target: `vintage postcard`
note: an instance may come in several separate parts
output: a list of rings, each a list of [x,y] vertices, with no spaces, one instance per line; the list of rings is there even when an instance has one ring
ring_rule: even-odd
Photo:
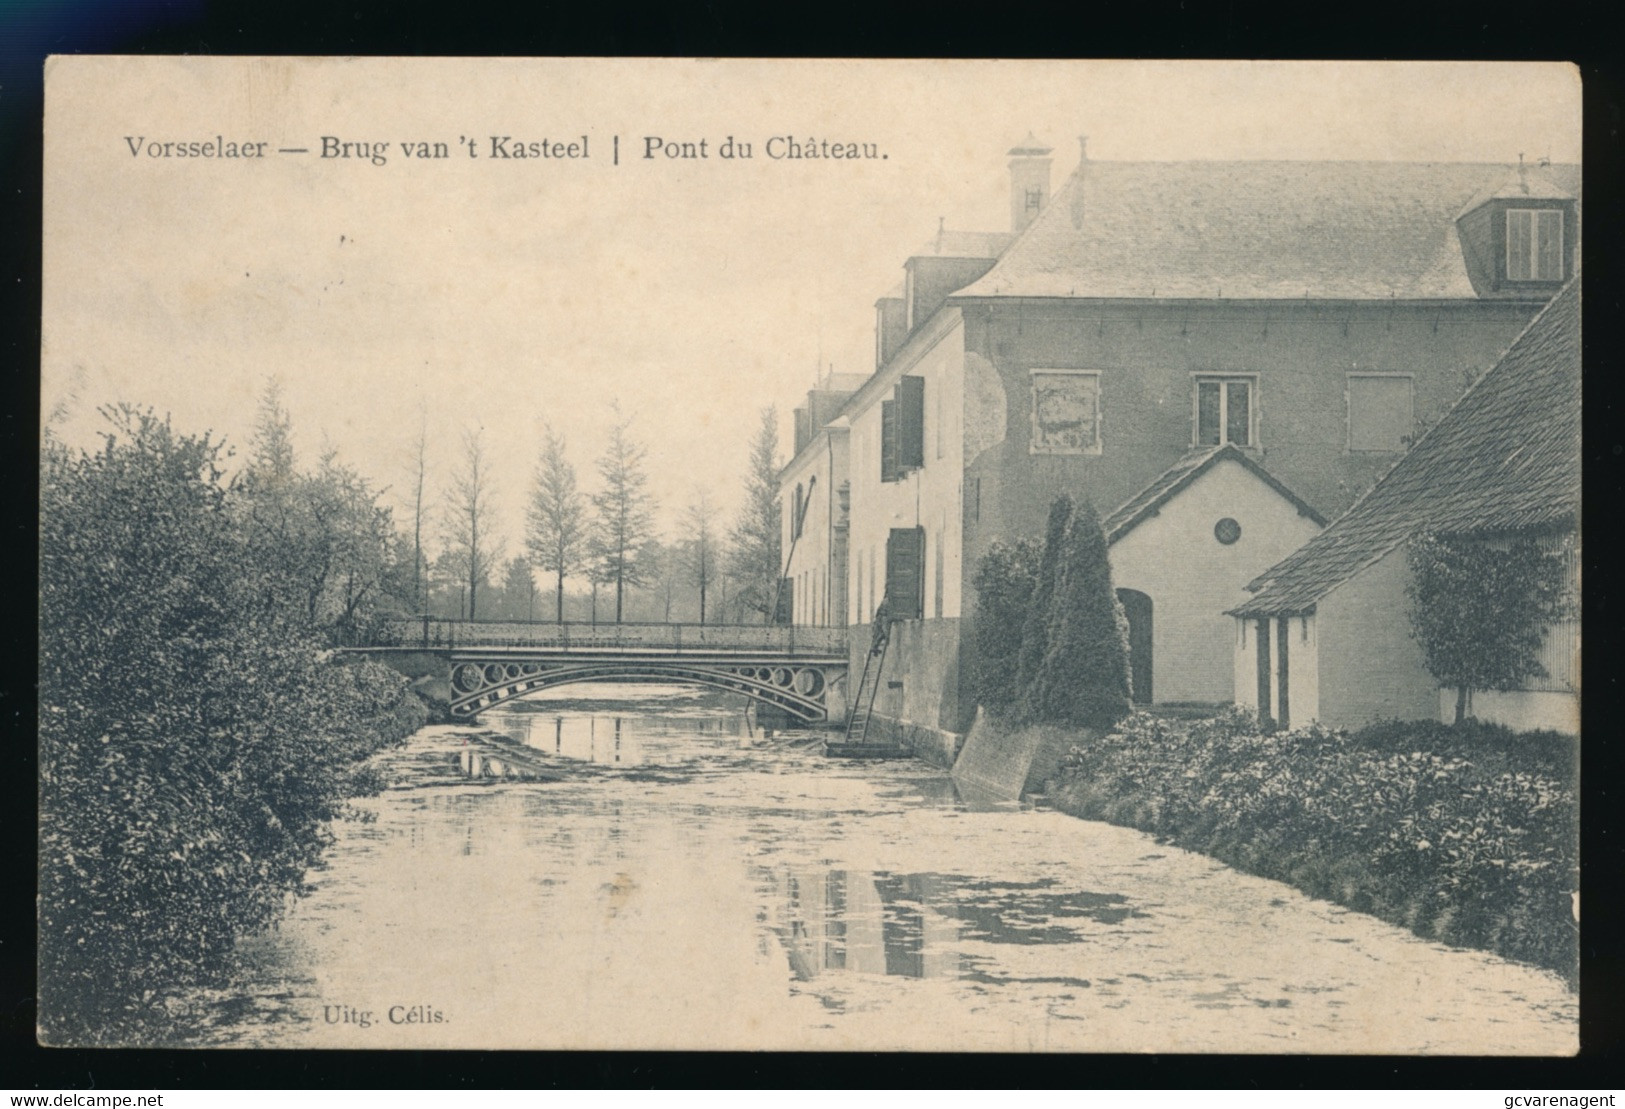
[[[46,69],[40,555],[39,1040],[65,1046],[1337,1053],[1563,1055],[1577,1051],[1581,172],[1579,71],[1562,64],[61,57]]]

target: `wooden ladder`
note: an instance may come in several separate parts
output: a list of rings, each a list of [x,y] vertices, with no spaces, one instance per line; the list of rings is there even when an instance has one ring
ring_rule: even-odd
[[[846,724],[843,744],[865,743],[884,660],[889,646],[890,636],[889,631],[867,655],[860,681]]]

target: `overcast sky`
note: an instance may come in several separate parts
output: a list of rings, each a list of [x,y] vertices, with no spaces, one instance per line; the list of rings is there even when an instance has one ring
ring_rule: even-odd
[[[265,378],[280,376],[305,461],[329,444],[378,483],[406,492],[409,444],[427,405],[434,487],[445,485],[461,428],[482,425],[498,462],[499,527],[514,554],[542,423],[558,426],[589,489],[614,397],[634,416],[666,528],[700,487],[732,513],[759,409],[776,403],[787,451],[790,415],[822,364],[844,373],[873,370],[873,301],[901,279],[903,260],[945,221],[949,229],[1008,229],[1007,150],[1030,131],[1055,149],[1054,184],[1075,168],[1080,133],[1096,160],[1271,158],[1469,161],[1580,160],[1580,93],[1578,73],[1563,65],[1159,63],[136,59],[59,58],[47,74],[44,408],[75,395],[65,434],[94,443],[97,405],[123,400],[152,405],[188,430],[210,429],[244,445]],[[773,136],[875,143],[886,158],[870,161],[769,160],[763,143]],[[129,141],[213,141],[265,141],[262,160],[132,157]],[[590,142],[587,160],[492,160],[489,136]],[[387,163],[318,157],[322,138],[388,144]],[[643,159],[646,136],[709,143],[706,160]],[[401,157],[401,141],[446,141],[453,157],[425,163]],[[751,161],[715,156],[728,135],[754,144]],[[469,158],[458,136],[476,139],[479,157]]]

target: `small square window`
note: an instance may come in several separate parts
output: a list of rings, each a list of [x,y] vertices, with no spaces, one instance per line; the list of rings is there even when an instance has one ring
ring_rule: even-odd
[[[1564,278],[1563,213],[1560,209],[1509,209],[1506,214],[1506,274],[1509,281],[1560,281]]]
[[[1194,443],[1198,446],[1217,446],[1227,444],[1242,446],[1255,446],[1256,430],[1255,378],[1247,377],[1233,377],[1205,376],[1196,378]]]
[[[1031,454],[1095,454],[1101,451],[1099,428],[1100,414],[1100,379],[1098,373],[1086,371],[1036,370],[1032,372],[1032,431]]]

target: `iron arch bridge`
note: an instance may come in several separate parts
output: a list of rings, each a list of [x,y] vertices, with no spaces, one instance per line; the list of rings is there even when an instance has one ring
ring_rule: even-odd
[[[422,660],[425,653],[439,658],[450,687],[449,714],[453,721],[473,721],[479,713],[530,694],[571,684],[599,682],[654,682],[699,685],[743,695],[810,724],[842,718],[846,713],[847,634],[844,628],[741,625],[626,624],[601,625],[442,621],[421,621],[400,624],[386,644],[354,649],[386,661]]]
[[[829,685],[844,678],[845,666],[812,665],[803,661],[761,660],[763,665],[740,665],[724,660],[614,659],[555,662],[467,657],[455,662],[452,674],[453,699],[449,708],[453,717],[465,719],[504,703],[543,690],[584,682],[663,682],[700,685],[748,696],[809,723],[827,720]]]

